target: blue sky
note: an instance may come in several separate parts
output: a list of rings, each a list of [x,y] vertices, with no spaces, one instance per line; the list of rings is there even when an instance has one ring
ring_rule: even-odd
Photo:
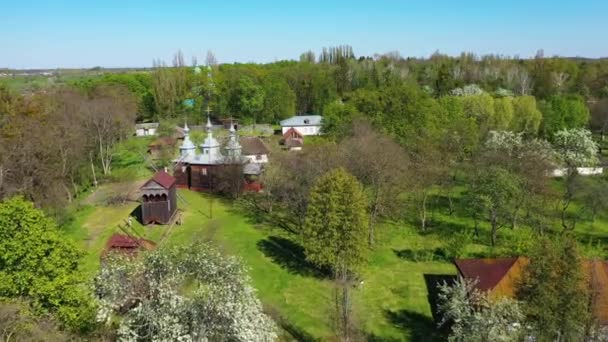
[[[0,67],[19,68],[90,67],[96,66],[117,67],[151,66],[153,58],[169,61],[178,49],[182,50],[188,62],[195,55],[202,63],[207,50],[212,50],[220,62],[266,62],[284,59],[297,59],[300,53],[309,49],[318,52],[322,47],[343,44],[352,45],[357,56],[398,50],[404,56],[427,56],[437,50],[451,55],[470,50],[478,54],[493,53],[530,57],[541,47],[549,55],[599,57],[608,55],[608,0],[553,1],[543,0],[482,0],[390,1],[386,0],[364,1],[266,1],[202,1],[178,0],[170,1],[110,0],[50,1],[0,0]]]

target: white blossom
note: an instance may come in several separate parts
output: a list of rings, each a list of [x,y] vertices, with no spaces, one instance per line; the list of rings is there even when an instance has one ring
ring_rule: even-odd
[[[208,246],[199,244],[185,247],[173,247],[164,249],[136,258],[129,258],[114,256],[107,260],[95,280],[95,288],[99,301],[98,320],[108,323],[114,318],[120,318],[117,334],[120,341],[212,341],[219,340],[242,341],[274,341],[276,337],[276,326],[262,311],[262,307],[240,261],[232,257],[224,257]]]
[[[578,128],[576,129],[566,129],[558,131],[553,138],[553,143],[558,155],[559,159],[569,167],[594,166],[598,161],[598,144],[593,140],[591,132],[585,129]]]

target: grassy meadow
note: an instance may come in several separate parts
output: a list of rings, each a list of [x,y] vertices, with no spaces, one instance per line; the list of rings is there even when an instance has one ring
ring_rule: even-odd
[[[499,230],[497,247],[490,247],[489,226],[481,220],[478,237],[474,235],[474,222],[468,213],[462,211],[467,205],[461,202],[464,189],[458,186],[451,192],[456,211],[449,213],[444,193],[434,192],[429,207],[429,229],[425,232],[420,231],[411,208],[403,208],[407,216],[400,219],[381,223],[377,230],[377,241],[370,253],[369,261],[361,271],[361,278],[353,289],[355,318],[364,338],[370,341],[429,341],[442,340],[432,315],[433,289],[436,284],[455,275],[456,270],[451,261],[455,257],[511,256],[525,253],[534,241],[535,231],[523,225],[513,229],[506,227]],[[185,244],[195,241],[204,241],[215,245],[226,254],[237,256],[248,266],[251,279],[266,310],[282,328],[282,340],[297,341],[333,340],[332,317],[333,288],[331,278],[307,262],[297,237],[250,210],[245,201],[229,201],[211,194],[179,190],[179,203],[183,224],[173,226],[167,233],[168,226],[141,226],[134,218],[133,229],[140,235],[161,244]],[[93,278],[99,267],[100,256],[109,237],[115,233],[122,233],[118,227],[138,208],[138,189],[153,172],[146,167],[146,158],[142,153],[151,139],[130,139],[119,146],[115,161],[115,175],[91,193],[81,197],[70,209],[72,220],[64,226],[65,233],[86,251],[81,271]],[[586,219],[577,224],[576,233],[587,256],[606,258],[604,243],[608,237],[608,223],[604,212],[594,221]],[[557,219],[549,224],[558,233],[561,228]],[[559,190],[562,185],[558,179],[553,184]],[[576,203],[570,210],[578,209]]]

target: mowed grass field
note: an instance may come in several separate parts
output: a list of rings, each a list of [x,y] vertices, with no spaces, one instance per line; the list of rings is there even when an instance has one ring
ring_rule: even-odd
[[[428,232],[423,233],[416,226],[416,222],[386,222],[378,227],[377,242],[370,254],[369,262],[361,271],[361,280],[353,287],[355,319],[366,339],[372,341],[431,341],[440,340],[437,324],[432,318],[429,291],[437,281],[448,279],[457,272],[451,261],[454,256],[467,257],[510,256],[524,252],[533,243],[535,233],[528,227],[504,228],[499,231],[498,247],[489,247],[489,226],[481,222],[479,237],[472,236],[474,222],[463,213],[456,212],[449,216],[446,208],[430,209],[429,215],[431,223]],[[209,194],[179,190],[180,199],[179,204],[184,224],[174,226],[161,244],[187,244],[193,242],[209,242],[227,254],[237,256],[248,266],[251,279],[266,310],[284,328],[284,340],[333,340],[332,319],[333,282],[322,272],[308,263],[296,237],[273,225],[256,223],[238,202],[228,201]],[[87,252],[81,269],[93,278],[99,266],[99,258],[107,240],[114,233],[122,233],[118,227],[138,206],[138,202],[129,202],[119,205],[106,205],[99,194],[112,193],[106,187],[118,186],[110,183],[90,196],[86,204],[74,213],[75,218],[65,231]],[[584,220],[577,225],[576,231],[586,256],[606,258],[605,242],[608,237],[608,225],[606,220],[600,218],[593,222]],[[141,235],[158,243],[165,234],[168,226],[142,226],[133,219],[133,228]],[[557,221],[552,225],[557,232],[561,229]],[[457,192],[455,201],[461,196]]]
[[[172,229],[171,234],[162,242],[169,244],[186,244],[195,241],[208,241],[227,254],[239,257],[248,266],[251,279],[265,308],[290,334],[285,340],[332,340],[332,300],[333,290],[331,280],[307,263],[297,241],[280,229],[252,223],[237,205],[207,194],[181,190],[179,207],[182,211],[183,224]],[[362,271],[361,282],[353,289],[355,316],[359,325],[370,340],[383,341],[431,341],[437,338],[432,332],[436,329],[431,315],[425,275],[449,275],[455,273],[455,268],[446,260],[413,261],[403,257],[399,252],[416,248],[433,248],[434,241],[421,236],[410,228],[390,224],[379,228],[378,244],[371,254],[369,263]],[[83,271],[93,277],[99,266],[99,258],[107,240],[114,233],[122,233],[117,225],[123,222],[137,206],[137,202],[128,202],[122,205],[114,206],[100,204],[81,207],[75,214],[75,219],[66,229],[67,234],[86,250],[83,266]],[[167,226],[151,226],[143,227],[134,221],[134,230],[153,241],[159,241]]]

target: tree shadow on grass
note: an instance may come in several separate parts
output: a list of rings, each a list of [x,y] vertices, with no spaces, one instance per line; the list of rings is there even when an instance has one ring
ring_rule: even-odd
[[[313,342],[320,341],[320,339],[315,338],[311,335],[305,331],[294,325],[290,323],[282,320],[279,324],[281,328],[287,332],[290,336],[292,338],[296,341],[301,342]]]
[[[143,224],[142,210],[142,206],[141,204],[134,208],[133,210],[130,214],[130,216],[135,217],[135,219],[139,222]]]
[[[408,249],[396,250],[398,249],[393,249],[393,251],[397,257],[408,261],[417,262],[447,261],[451,260],[446,253],[445,249],[439,248],[432,249],[420,249],[416,250]]]
[[[235,202],[230,210],[233,212],[246,218],[248,223],[255,225],[263,224],[268,226],[272,229],[277,228],[289,233],[297,233],[296,227],[293,221],[289,219],[289,216],[284,214],[281,210],[276,210],[269,212],[261,208],[256,201],[255,195],[250,195],[242,198]]]
[[[445,283],[448,284],[452,284],[457,280],[457,276],[453,275],[439,274],[424,274],[425,283],[427,288],[427,298],[430,306],[433,319],[437,323],[441,322],[442,318],[438,310],[438,304],[439,286]]]
[[[320,269],[313,264],[307,261],[303,247],[297,244],[291,240],[286,238],[275,236],[270,236],[263,240],[259,241],[257,245],[259,250],[263,252],[266,256],[272,259],[275,263],[288,270],[289,272],[305,276],[312,276],[318,278],[325,278],[329,276],[329,271],[325,269]]]
[[[407,310],[391,311],[386,309],[385,315],[392,324],[405,331],[409,332],[410,341],[442,341],[442,335],[432,319],[422,314]],[[385,341],[381,339],[375,339],[375,341]]]
[[[428,300],[431,308],[432,318],[417,312],[406,310],[401,310],[395,311],[385,310],[384,314],[390,323],[409,334],[409,339],[413,341],[441,341],[445,340],[446,332],[444,328],[437,326],[441,319],[437,311],[438,301],[439,286],[445,282],[449,284],[455,280],[457,276],[442,274],[424,274],[424,277],[428,293]],[[374,335],[368,335],[366,340],[377,342],[391,342],[399,340],[392,338],[387,338]]]

